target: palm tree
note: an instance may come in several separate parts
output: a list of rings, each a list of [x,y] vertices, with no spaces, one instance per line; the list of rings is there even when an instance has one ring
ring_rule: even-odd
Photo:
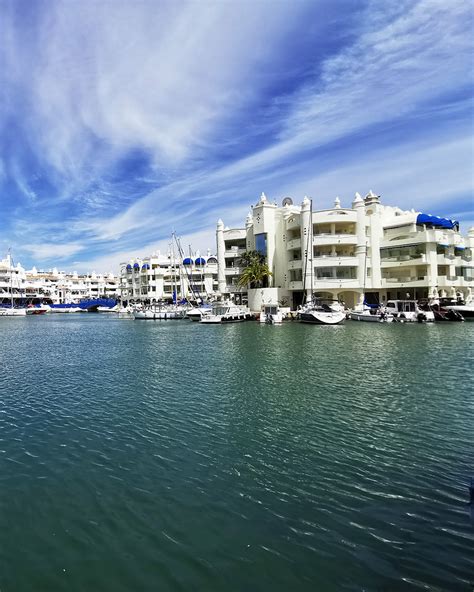
[[[238,287],[244,287],[249,286],[253,288],[263,287],[266,280],[273,275],[265,261],[265,257],[256,251],[245,252],[241,257],[241,262],[246,263],[246,267],[244,269],[238,282]]]

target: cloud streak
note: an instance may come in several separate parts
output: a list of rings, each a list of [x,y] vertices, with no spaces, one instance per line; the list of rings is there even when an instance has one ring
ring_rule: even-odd
[[[133,252],[166,240],[172,230],[202,238],[218,217],[226,216],[230,224],[263,189],[271,195],[317,193],[324,208],[338,195],[372,187],[405,208],[435,203],[440,214],[455,210],[454,200],[466,200],[473,187],[468,136],[473,114],[469,90],[472,84],[472,12],[466,3],[431,0],[397,3],[368,1],[355,7],[353,2],[298,2],[290,8],[284,3],[217,3],[160,4],[121,2],[113,4],[88,1],[72,4],[62,1],[41,4],[4,3],[0,8],[6,24],[1,59],[0,87],[5,88],[1,123],[0,186],[5,214],[0,231],[14,239],[27,227],[32,238],[22,253],[29,259],[53,262],[52,244],[59,240],[65,263],[117,260],[117,253]]]

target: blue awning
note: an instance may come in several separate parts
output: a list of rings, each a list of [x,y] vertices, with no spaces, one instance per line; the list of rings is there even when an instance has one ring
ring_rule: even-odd
[[[417,217],[416,224],[421,224],[431,225],[439,228],[452,229],[458,230],[459,226],[459,222],[457,221],[430,215],[424,214],[419,214]]]
[[[466,248],[465,246],[457,245],[453,246],[456,248],[454,249],[461,250],[465,250]]]

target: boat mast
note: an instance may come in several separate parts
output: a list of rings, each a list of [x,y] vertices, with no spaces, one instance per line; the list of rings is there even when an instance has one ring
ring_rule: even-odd
[[[312,206],[312,199],[311,197],[310,204],[310,226],[308,230],[308,237],[311,237],[310,243],[311,253],[311,299],[313,302],[313,285],[314,267],[314,263],[313,240],[313,232],[312,211],[313,213]]]

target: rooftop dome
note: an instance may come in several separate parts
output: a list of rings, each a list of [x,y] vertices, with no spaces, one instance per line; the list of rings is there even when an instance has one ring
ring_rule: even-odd
[[[126,269],[127,271],[131,271],[132,270],[132,266],[131,264],[127,264]]]
[[[214,264],[218,263],[217,259],[215,259],[217,258],[212,256],[208,258],[207,263],[210,264]]]
[[[183,260],[183,265],[193,265],[193,260],[189,257],[188,257]]]
[[[206,264],[206,260],[202,257],[197,257],[195,261],[195,265],[197,265],[201,266]]]
[[[142,265],[142,270],[148,270],[150,269],[150,265],[147,263],[146,263]]]
[[[139,269],[140,267],[138,263],[134,263],[133,266],[134,269]]]

